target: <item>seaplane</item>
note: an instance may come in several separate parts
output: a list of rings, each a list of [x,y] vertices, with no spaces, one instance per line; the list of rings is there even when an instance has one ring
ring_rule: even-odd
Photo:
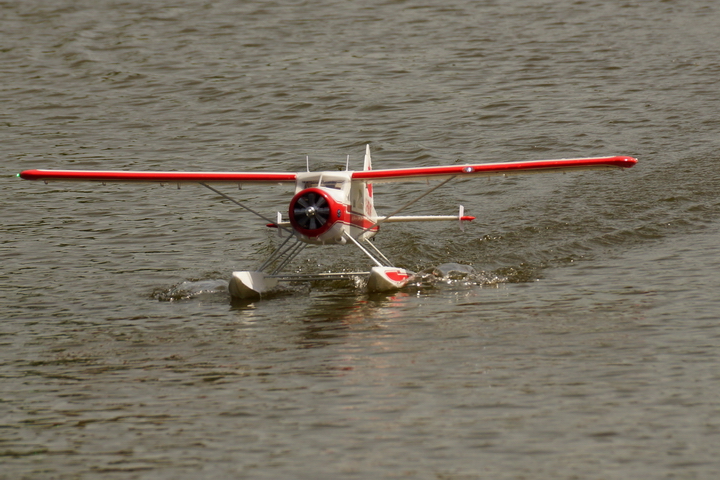
[[[457,215],[399,215],[402,211],[451,181],[460,181],[474,178],[534,173],[631,168],[638,160],[629,156],[621,156],[438,166],[373,170],[370,147],[366,145],[363,170],[350,170],[348,155],[345,171],[310,171],[308,159],[305,172],[179,172],[145,171],[26,170],[18,174],[21,179],[48,182],[55,181],[132,182],[170,184],[198,184],[262,219],[286,239],[255,269],[233,272],[228,286],[231,296],[240,299],[259,298],[278,287],[279,283],[344,278],[364,278],[368,292],[386,292],[401,289],[412,282],[415,274],[407,269],[396,266],[371,242],[381,225],[399,222],[457,221],[460,225],[473,220],[460,204]],[[332,272],[309,275],[284,273],[307,245],[351,245],[357,247],[372,262],[369,271],[354,272]],[[220,184],[231,184],[241,188],[247,185],[294,185],[294,194],[290,200],[286,219],[280,211],[272,219],[216,188]],[[387,215],[378,215],[374,203],[373,185],[392,182],[423,182],[428,185],[424,191]]]

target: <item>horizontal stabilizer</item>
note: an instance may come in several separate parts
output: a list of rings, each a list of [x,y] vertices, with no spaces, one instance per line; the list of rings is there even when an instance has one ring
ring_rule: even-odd
[[[476,217],[464,215],[460,217],[456,215],[426,215],[424,216],[401,216],[379,217],[378,216],[377,223],[392,223],[422,221],[422,222],[435,221],[472,221]]]

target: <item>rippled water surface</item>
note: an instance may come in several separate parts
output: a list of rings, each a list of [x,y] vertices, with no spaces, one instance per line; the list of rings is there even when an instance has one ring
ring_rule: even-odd
[[[720,229],[720,94],[720,6],[709,0],[509,1],[138,1],[0,0],[0,150],[3,162],[0,245],[0,453],[3,478],[262,478],[597,479],[630,478],[715,479],[719,465]],[[25,182],[14,175],[27,168],[243,171],[303,171],[307,154],[316,169],[359,168],[365,144],[371,144],[375,168],[632,154],[641,161],[627,172],[592,172],[469,181],[445,186],[409,209],[408,214],[453,214],[461,202],[478,219],[462,231],[446,223],[386,225],[375,243],[401,266],[419,271],[451,263],[473,266],[475,276],[443,279],[388,295],[369,295],[352,283],[297,285],[259,302],[231,303],[226,287],[231,271],[255,267],[279,240],[261,221],[201,187]],[[366,259],[350,247],[309,247],[293,268],[309,272],[367,268]],[[247,186],[225,192],[270,216],[287,208],[287,188]],[[425,185],[376,185],[377,209],[385,215],[425,189]]]

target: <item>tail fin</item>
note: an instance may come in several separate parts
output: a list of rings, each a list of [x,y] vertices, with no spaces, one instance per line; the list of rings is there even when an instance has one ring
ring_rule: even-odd
[[[364,209],[364,214],[371,219],[375,219],[378,216],[374,207],[373,190],[372,184],[369,182],[365,184],[364,201],[365,206]],[[366,151],[364,159],[364,165],[363,170],[366,171],[372,170],[372,164],[369,143],[366,147]]]
[[[370,148],[369,144],[367,145],[366,146],[366,151],[364,159],[364,165],[363,170],[366,171],[372,170]]]

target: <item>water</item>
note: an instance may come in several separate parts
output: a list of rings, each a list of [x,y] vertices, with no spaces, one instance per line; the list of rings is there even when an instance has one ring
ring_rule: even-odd
[[[0,1],[0,150],[3,160],[0,290],[0,390],[2,478],[553,478],[715,478],[718,468],[718,285],[720,218],[718,158],[720,43],[718,6],[709,0],[633,1],[267,2],[22,1]],[[462,203],[478,219],[461,232],[453,225],[396,224],[383,229],[376,244],[400,265],[418,271],[453,262],[474,267],[475,276],[384,295],[368,295],[351,283],[294,287],[262,302],[232,304],[225,287],[231,271],[255,266],[278,240],[261,222],[199,187],[30,183],[13,176],[27,168],[303,171],[307,154],[314,169],[343,168],[347,154],[358,169],[366,142],[372,146],[375,168],[625,154],[640,158],[631,171],[529,176],[455,183],[412,207],[406,214],[446,214]],[[294,267],[308,271],[366,268],[366,260],[349,247],[310,248]],[[288,203],[287,189],[249,187],[228,193],[271,216]],[[423,190],[423,185],[377,185],[378,210],[385,214]]]

